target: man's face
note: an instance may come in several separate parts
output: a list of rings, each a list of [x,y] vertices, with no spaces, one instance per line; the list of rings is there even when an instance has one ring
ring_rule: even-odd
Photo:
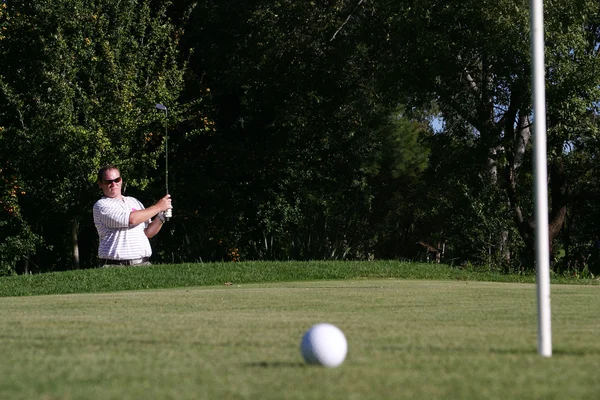
[[[116,198],[121,196],[122,181],[121,176],[119,170],[115,169],[111,169],[104,172],[104,179],[99,183],[99,187],[103,190],[104,196],[112,198]]]

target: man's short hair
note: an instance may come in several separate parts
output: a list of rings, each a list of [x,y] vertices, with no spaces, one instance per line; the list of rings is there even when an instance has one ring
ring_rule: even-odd
[[[119,169],[115,166],[116,165],[108,164],[99,169],[97,175],[98,182],[102,182],[104,179],[104,175],[106,171],[115,169],[115,170],[119,171]]]

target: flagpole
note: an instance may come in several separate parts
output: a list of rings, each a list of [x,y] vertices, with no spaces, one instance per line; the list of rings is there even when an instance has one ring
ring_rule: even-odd
[[[534,120],[533,125],[534,164],[535,236],[536,273],[537,289],[538,331],[538,354],[551,358],[552,352],[550,298],[549,240],[548,223],[547,155],[546,142],[546,116],[544,43],[543,0],[531,0],[531,40],[532,62],[533,109]]]

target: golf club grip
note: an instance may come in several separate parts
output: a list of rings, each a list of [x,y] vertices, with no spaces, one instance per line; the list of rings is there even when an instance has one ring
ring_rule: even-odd
[[[172,209],[169,209],[164,212],[164,215],[167,220],[171,218],[172,216]]]

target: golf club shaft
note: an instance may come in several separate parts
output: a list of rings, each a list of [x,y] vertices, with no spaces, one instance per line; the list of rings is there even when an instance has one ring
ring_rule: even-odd
[[[169,110],[165,109],[165,178],[166,192],[167,196],[169,194],[168,177],[168,111]],[[169,209],[165,211],[165,217],[167,220],[172,217],[172,211],[173,210]]]

